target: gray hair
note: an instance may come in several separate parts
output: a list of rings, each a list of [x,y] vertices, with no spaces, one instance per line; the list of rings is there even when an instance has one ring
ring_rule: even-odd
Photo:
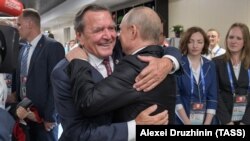
[[[83,32],[84,30],[85,25],[84,21],[85,23],[84,18],[85,14],[89,11],[96,11],[94,12],[102,11],[106,11],[110,13],[110,15],[112,15],[109,9],[106,7],[95,4],[90,4],[86,6],[79,10],[76,15],[74,21],[74,26],[75,32]]]
[[[161,22],[161,20],[157,13],[153,10],[147,7],[137,7],[132,9],[131,9],[124,18],[124,22],[128,25],[136,25],[139,29],[141,37],[144,40],[148,40],[153,41],[158,44],[160,35],[163,29]]]

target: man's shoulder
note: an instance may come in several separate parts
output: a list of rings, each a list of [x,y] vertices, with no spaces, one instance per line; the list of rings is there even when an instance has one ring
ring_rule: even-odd
[[[225,49],[221,47],[220,53],[222,54],[226,53],[226,49]]]
[[[51,47],[49,48],[53,47],[55,48],[59,47],[63,47],[63,45],[61,43],[54,39],[49,38],[44,36],[45,37],[40,38],[43,39],[44,39],[44,45],[45,43],[46,47]]]
[[[54,68],[52,72],[52,75],[56,74],[65,70],[65,69],[68,65],[69,63],[66,58],[64,58],[58,62]]]
[[[222,65],[223,66],[222,64],[226,63],[226,55],[224,54],[213,58],[212,57],[212,61],[216,64],[215,65],[219,67]]]

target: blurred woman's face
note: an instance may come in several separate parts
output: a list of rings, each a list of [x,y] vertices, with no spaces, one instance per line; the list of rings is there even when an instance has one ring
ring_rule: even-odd
[[[190,38],[188,44],[188,54],[192,56],[200,56],[202,51],[204,47],[204,39],[203,35],[199,32],[195,32],[197,33],[193,33]]]
[[[227,42],[227,46],[230,52],[233,53],[240,53],[244,45],[243,34],[240,28],[239,27],[235,27],[233,28],[232,28],[229,32],[226,42]]]

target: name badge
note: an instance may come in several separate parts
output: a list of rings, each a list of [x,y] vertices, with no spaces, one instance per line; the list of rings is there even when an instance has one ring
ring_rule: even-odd
[[[26,88],[27,76],[21,76],[20,79],[21,83],[20,84],[20,90],[21,98],[22,100],[25,96],[26,98]]]
[[[230,120],[234,121],[238,121],[242,120],[242,118],[244,115],[246,109],[247,101],[247,95],[235,95],[234,98],[234,102],[232,114],[232,119]]]
[[[191,105],[190,118],[189,116],[192,125],[202,125],[204,121],[205,113],[205,104],[203,103],[191,103]]]
[[[5,80],[8,90],[8,94],[9,96],[12,92],[12,75],[10,74],[5,74]]]

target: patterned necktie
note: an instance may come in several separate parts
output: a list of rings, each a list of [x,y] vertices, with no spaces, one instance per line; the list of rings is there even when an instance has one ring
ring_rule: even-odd
[[[22,76],[26,76],[28,73],[27,66],[28,60],[28,56],[31,45],[30,44],[27,44],[23,47],[25,47],[25,50],[22,57],[21,62],[21,74]]]
[[[105,67],[107,72],[107,76],[111,75],[112,71],[109,60],[109,58],[105,58],[102,63],[103,63]]]

